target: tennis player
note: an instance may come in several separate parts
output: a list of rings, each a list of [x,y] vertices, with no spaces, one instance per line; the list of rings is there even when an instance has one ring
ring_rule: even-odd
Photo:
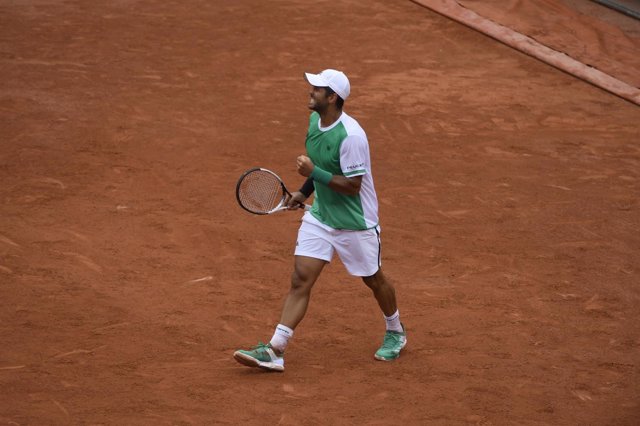
[[[349,273],[358,277],[372,290],[386,320],[386,331],[382,345],[373,356],[378,360],[391,361],[397,358],[407,342],[406,333],[400,319],[394,288],[384,275],[381,268],[381,248],[377,198],[372,177],[370,156],[367,136],[356,120],[343,111],[343,105],[350,93],[350,82],[343,72],[327,68],[319,74],[304,74],[311,86],[308,107],[312,111],[306,141],[307,155],[297,157],[297,171],[307,179],[299,191],[293,192],[288,204],[290,209],[297,209],[315,190],[315,199],[311,209],[304,214],[297,238],[291,286],[283,307],[281,318],[269,343],[259,345],[249,350],[237,350],[233,357],[244,365],[276,371],[284,371],[284,353],[296,327],[304,317],[309,303],[312,288],[325,266],[336,252]]]

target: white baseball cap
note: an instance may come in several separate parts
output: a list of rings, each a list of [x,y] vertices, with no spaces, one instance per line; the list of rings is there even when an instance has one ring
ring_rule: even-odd
[[[318,74],[304,73],[307,80],[312,86],[321,87],[329,87],[344,100],[346,100],[350,93],[350,84],[348,78],[343,72],[332,69],[327,69]]]

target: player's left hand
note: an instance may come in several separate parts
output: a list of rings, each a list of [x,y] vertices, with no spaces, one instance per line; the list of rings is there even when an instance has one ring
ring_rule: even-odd
[[[309,157],[305,155],[301,155],[297,157],[297,170],[299,174],[306,177],[310,176],[315,166]]]
[[[296,210],[304,207],[304,203],[307,198],[304,194],[298,191],[296,191],[291,193],[291,194],[286,200],[286,204],[289,210]]]

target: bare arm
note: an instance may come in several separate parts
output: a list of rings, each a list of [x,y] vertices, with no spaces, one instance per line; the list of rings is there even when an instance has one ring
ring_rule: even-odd
[[[357,195],[360,191],[362,180],[362,176],[357,176],[349,178],[339,175],[333,175],[328,185],[331,189],[337,192],[348,195]]]

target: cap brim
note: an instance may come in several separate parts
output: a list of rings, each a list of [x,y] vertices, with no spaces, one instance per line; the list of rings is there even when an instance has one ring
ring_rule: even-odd
[[[312,86],[321,87],[329,87],[329,83],[328,82],[325,78],[318,74],[305,73],[305,76],[307,80]]]

